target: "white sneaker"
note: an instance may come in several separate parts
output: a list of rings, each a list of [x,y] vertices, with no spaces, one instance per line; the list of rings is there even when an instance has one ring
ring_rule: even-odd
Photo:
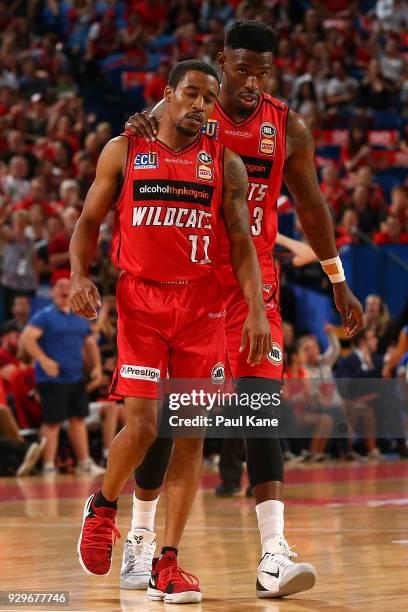
[[[152,562],[156,548],[155,533],[144,528],[130,531],[127,536],[124,546],[120,579],[120,588],[127,589],[144,590],[148,588],[152,567]]]
[[[291,551],[286,541],[283,537],[277,536],[276,540],[276,544],[273,548],[277,552],[269,553],[264,553],[259,564],[257,573],[256,594],[258,598],[278,598],[311,589],[316,584],[316,570],[311,564],[291,562],[291,558],[296,557],[297,554]]]
[[[42,470],[42,474],[46,476],[54,476],[58,473],[58,469],[57,468],[53,462],[48,462],[43,464]]]
[[[30,445],[26,453],[23,461],[16,472],[16,476],[24,476],[30,474],[40,459],[44,448],[47,441],[45,437],[42,437],[39,442],[35,442]]]
[[[367,454],[367,457],[368,461],[373,462],[377,462],[377,461],[381,462],[386,461],[386,458],[377,447],[373,449]]]
[[[105,469],[94,462],[90,457],[88,460],[78,463],[76,469],[76,473],[83,474],[88,474],[92,476],[100,476],[105,473]]]

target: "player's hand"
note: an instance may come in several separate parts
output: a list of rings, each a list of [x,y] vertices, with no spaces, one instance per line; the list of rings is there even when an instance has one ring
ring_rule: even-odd
[[[252,367],[260,363],[265,356],[272,350],[272,343],[269,322],[267,320],[264,303],[256,307],[250,308],[248,316],[243,327],[239,352],[243,352],[247,345],[249,339],[250,346],[247,361]]]
[[[352,337],[363,328],[363,312],[362,305],[349,288],[346,282],[333,283],[333,290],[335,305],[342,318],[342,325],[345,333],[348,337]]]
[[[125,125],[125,129],[132,131],[138,136],[144,138],[148,142],[155,141],[158,131],[158,124],[157,120],[154,115],[147,111],[144,111],[140,113],[136,113],[129,118]]]
[[[40,364],[42,368],[47,375],[51,377],[57,377],[59,374],[60,368],[58,362],[50,358],[46,357],[45,358],[41,360]]]
[[[71,307],[74,313],[80,316],[90,320],[96,319],[98,315],[97,310],[101,305],[101,300],[99,292],[95,284],[88,278],[79,274],[72,274],[71,279]]]

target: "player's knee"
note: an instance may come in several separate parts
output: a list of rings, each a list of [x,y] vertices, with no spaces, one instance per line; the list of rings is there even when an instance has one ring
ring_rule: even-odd
[[[132,443],[139,445],[143,444],[143,446],[148,447],[154,442],[157,434],[157,426],[155,418],[145,419],[137,415],[133,415],[129,418],[127,418],[126,428],[128,437],[131,438]]]

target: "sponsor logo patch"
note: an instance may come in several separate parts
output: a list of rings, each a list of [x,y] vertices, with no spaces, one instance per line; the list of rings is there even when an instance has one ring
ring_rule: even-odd
[[[157,152],[148,152],[144,153],[138,153],[135,158],[134,163],[134,167],[133,165],[134,170],[138,170],[157,169],[159,166],[159,158]]]
[[[219,124],[217,120],[212,119],[208,119],[206,124],[203,126],[202,130],[206,135],[215,140],[218,140],[219,136]]]
[[[160,370],[156,368],[152,368],[147,366],[143,366],[123,364],[120,370],[120,376],[124,378],[152,381],[153,382],[159,382],[160,378]]]
[[[209,185],[205,185],[195,182],[177,181],[159,179],[155,180],[135,180],[133,183],[133,198],[135,202],[142,201],[167,201],[200,204],[204,206],[211,207],[211,203],[214,187]]]
[[[268,294],[269,294],[272,288],[272,285],[270,284],[266,284],[264,285],[263,286],[263,291],[267,293]]]
[[[199,180],[212,181],[213,179],[214,172],[212,156],[206,151],[203,150],[198,153],[197,158],[196,170],[197,172],[197,179]]]
[[[271,363],[275,365],[279,365],[282,364],[283,357],[282,350],[282,349],[278,343],[273,342],[272,344],[272,348],[270,352],[267,356],[267,358]]]
[[[255,157],[241,156],[246,168],[249,178],[260,178],[269,179],[273,165],[273,160],[259,158]]]
[[[273,124],[268,122],[261,123],[260,134],[259,152],[266,155],[274,155],[276,146],[276,128]]]
[[[223,363],[219,362],[212,368],[211,375],[211,380],[213,384],[223,384],[225,380],[225,367]]]

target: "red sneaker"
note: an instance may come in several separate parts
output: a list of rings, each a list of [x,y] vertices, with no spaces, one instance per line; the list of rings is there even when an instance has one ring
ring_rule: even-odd
[[[166,603],[197,603],[202,601],[202,592],[200,591],[198,579],[193,575],[181,569],[177,564],[177,557],[175,553],[171,551],[167,551],[158,558],[154,558],[152,566],[152,572],[147,593],[150,600],[162,600]]]
[[[92,494],[85,503],[81,533],[79,539],[77,549],[80,564],[87,574],[101,576],[109,574],[111,568],[112,554],[112,535],[113,533],[115,543],[120,534],[115,525],[115,518],[117,510],[109,507],[95,507],[93,503],[96,494]]]

